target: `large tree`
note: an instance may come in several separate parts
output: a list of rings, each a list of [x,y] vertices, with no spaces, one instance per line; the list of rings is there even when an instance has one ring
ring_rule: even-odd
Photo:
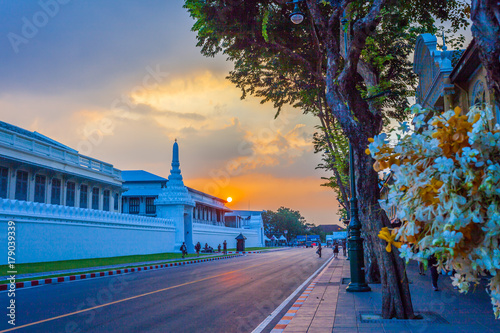
[[[368,140],[380,132],[389,118],[403,119],[406,115],[407,99],[415,82],[408,59],[418,33],[433,31],[434,17],[453,20],[455,27],[464,23],[459,1],[429,1],[419,0],[407,1],[385,0],[359,1],[327,1],[307,0],[301,5],[307,16],[303,24],[294,27],[288,19],[292,9],[284,0],[186,0],[186,7],[196,22],[193,27],[203,54],[207,56],[223,53],[234,63],[234,70],[230,72],[229,79],[242,89],[244,99],[248,93],[262,98],[262,102],[272,102],[279,112],[283,105],[292,105],[313,113],[321,119],[327,114],[333,117],[352,144],[355,160],[353,167],[357,177],[355,189],[358,195],[363,231],[369,246],[367,260],[368,271],[379,265],[382,285],[382,313],[384,318],[413,318],[413,310],[404,265],[396,251],[387,253],[383,242],[376,237],[377,232],[390,223],[378,204],[379,195],[378,176],[372,166],[374,161],[364,153]],[[365,100],[387,89],[392,91],[392,95]],[[349,36],[344,52],[343,28]],[[342,27],[341,20],[344,13],[348,22]]]

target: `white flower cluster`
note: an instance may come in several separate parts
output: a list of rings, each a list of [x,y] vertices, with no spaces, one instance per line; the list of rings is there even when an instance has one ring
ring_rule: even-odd
[[[389,147],[386,133],[374,138],[369,146],[370,154],[382,165],[389,164],[393,174],[394,182],[390,187],[387,198],[380,200],[381,207],[388,211],[395,208],[397,216],[403,223],[397,232],[396,241],[403,242],[399,255],[407,260],[413,259],[427,263],[427,258],[434,253],[440,267],[456,270],[457,274],[453,277],[453,284],[463,292],[468,292],[470,283],[477,284],[481,276],[488,272],[493,276],[488,286],[496,318],[500,317],[500,126],[496,124],[490,108],[473,107],[466,116],[460,115],[460,110],[451,110],[425,121],[427,111],[417,105],[412,108],[415,115],[413,122],[414,132],[407,132],[394,147]]]

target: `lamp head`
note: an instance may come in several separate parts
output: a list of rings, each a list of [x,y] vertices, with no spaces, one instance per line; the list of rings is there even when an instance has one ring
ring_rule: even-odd
[[[290,16],[290,20],[293,21],[291,22],[298,25],[299,24],[304,20],[304,15],[300,10],[298,3],[295,3],[295,6],[293,11]]]

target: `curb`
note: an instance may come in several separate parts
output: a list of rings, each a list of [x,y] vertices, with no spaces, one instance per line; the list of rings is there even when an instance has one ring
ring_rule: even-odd
[[[228,251],[227,254],[248,254],[263,253],[260,251],[238,251],[234,252],[232,251]]]
[[[21,288],[68,282],[93,278],[110,276],[129,273],[154,270],[186,265],[210,261],[235,258],[244,255],[238,252],[239,255],[235,256],[226,256],[214,258],[200,259],[167,264],[155,265],[122,269],[111,270],[107,271],[82,274],[78,274],[37,280],[21,282],[15,282],[15,288],[14,283],[8,284],[0,284],[0,292],[10,290],[15,290]]]
[[[290,322],[295,316],[297,312],[313,290],[317,283],[319,279],[330,265],[331,261],[313,280],[300,296],[299,296],[295,302],[269,333],[282,333]]]

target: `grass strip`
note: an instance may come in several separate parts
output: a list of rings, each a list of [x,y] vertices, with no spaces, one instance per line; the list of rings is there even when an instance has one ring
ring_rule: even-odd
[[[182,259],[182,253],[158,253],[160,254],[137,255],[114,257],[88,259],[72,260],[34,263],[16,264],[15,267],[17,274],[42,273],[62,270],[91,268],[101,266],[107,266],[140,262],[157,261],[175,259]],[[0,272],[12,271],[8,267],[8,265],[0,265]],[[191,258],[196,257],[196,254],[188,254],[187,258]],[[199,254],[203,256],[208,254]]]
[[[84,274],[94,273],[99,272],[103,272],[119,270],[123,270],[133,268],[155,266],[159,266],[163,264],[171,264],[190,261],[194,259],[189,259],[187,260],[180,260],[164,262],[146,265],[145,264],[139,265],[133,265],[116,268],[104,269],[84,271],[71,273],[64,273],[52,275],[37,277],[32,277],[20,279],[16,279],[16,282],[23,282],[37,280],[42,280],[50,278],[54,278],[59,277],[75,275],[76,276]],[[194,261],[195,260],[202,259],[208,259],[224,257],[224,255],[217,256],[206,258],[201,258],[195,257]],[[0,282],[0,284],[8,284],[10,280],[4,280]],[[229,254],[225,256],[235,257],[239,254]]]

